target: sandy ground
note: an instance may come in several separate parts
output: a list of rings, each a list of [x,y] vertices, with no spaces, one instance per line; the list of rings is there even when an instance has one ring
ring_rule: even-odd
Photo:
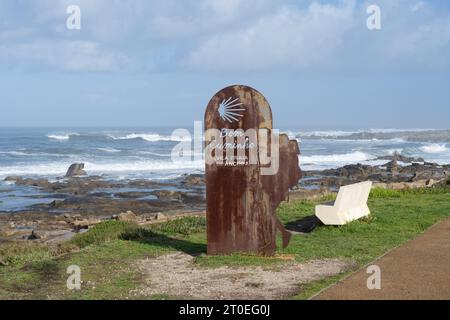
[[[380,267],[381,275],[381,290],[368,290],[367,285],[367,280],[370,275],[365,268],[334,286],[324,291],[315,298],[329,300],[353,300],[357,299],[370,300],[412,300],[446,300],[450,299],[450,219],[449,219],[434,226],[420,236],[404,245],[390,252],[372,264]]]
[[[316,260],[303,264],[292,262],[287,262],[281,265],[266,267],[248,267],[230,268],[226,267],[214,268],[199,268],[193,262],[194,258],[184,253],[179,252],[155,258],[151,258],[140,261],[138,266],[146,278],[145,285],[135,293],[140,295],[149,296],[157,294],[162,294],[174,297],[197,299],[219,299],[224,300],[233,299],[284,299],[296,294],[299,290],[299,285],[341,273],[355,267],[354,263],[335,259],[323,260]]]

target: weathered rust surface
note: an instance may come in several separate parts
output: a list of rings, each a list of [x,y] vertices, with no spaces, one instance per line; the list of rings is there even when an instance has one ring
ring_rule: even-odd
[[[259,162],[255,163],[237,163],[231,166],[220,164],[206,164],[207,227],[208,247],[208,255],[227,254],[238,252],[248,252],[266,255],[274,255],[276,247],[276,229],[280,230],[283,235],[283,246],[287,246],[291,235],[284,227],[275,215],[277,206],[288,197],[288,189],[296,185],[301,176],[298,157],[299,151],[297,141],[290,141],[287,135],[282,135],[278,138],[280,143],[279,162],[279,171],[273,175],[261,175],[261,168],[265,167]],[[266,129],[272,133],[272,112],[267,100],[257,91],[249,87],[243,86],[231,86],[220,91],[212,98],[208,105],[205,116],[205,129],[231,130]],[[223,103],[231,105],[229,113],[223,113]],[[271,148],[261,145],[258,138],[256,148],[263,150]],[[206,147],[213,141],[206,135]],[[245,153],[248,160],[250,150],[246,149]]]

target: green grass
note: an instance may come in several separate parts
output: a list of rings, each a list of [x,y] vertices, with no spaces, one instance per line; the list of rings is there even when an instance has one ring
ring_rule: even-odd
[[[162,233],[173,235],[179,235],[188,236],[197,233],[203,232],[206,227],[206,217],[185,217],[185,218],[169,221],[165,223],[153,225],[151,228],[152,231]]]
[[[91,245],[98,244],[117,239],[125,232],[131,232],[138,229],[138,224],[131,222],[117,221],[111,220],[94,226],[89,232],[78,234],[69,242],[81,248]]]
[[[24,245],[13,244],[9,245],[0,246],[0,266],[22,265],[30,261],[36,261],[47,260],[51,258],[55,254],[48,247],[39,245],[30,244]]]
[[[0,245],[0,299],[123,299],[134,298],[157,299],[171,299],[161,295],[149,297],[136,296],[131,293],[142,284],[143,277],[134,266],[137,260],[147,257],[152,257],[175,251],[187,252],[195,255],[197,267],[212,268],[226,265],[231,267],[256,265],[269,267],[273,265],[283,263],[287,258],[302,262],[312,259],[337,258],[353,260],[359,268],[374,260],[388,251],[415,237],[437,222],[450,216],[450,195],[447,188],[437,189],[397,191],[377,189],[373,189],[369,203],[372,213],[369,218],[340,227],[321,227],[308,235],[294,235],[289,247],[285,250],[279,249],[275,257],[267,258],[246,254],[236,254],[229,256],[206,256],[205,217],[187,217],[165,223],[143,227],[127,222],[110,221],[100,224],[56,248],[51,248],[35,245]],[[282,204],[277,214],[284,223],[292,222],[314,214],[314,208],[317,202],[303,201]],[[300,286],[298,295],[292,298],[305,299],[344,277],[347,273]],[[66,287],[66,268],[71,265],[77,265],[81,267],[83,284],[81,291],[69,291]]]
[[[448,193],[448,189],[443,187],[436,188],[427,188],[413,189],[393,190],[381,188],[375,188],[371,190],[370,197],[371,199],[378,198],[399,198],[407,196],[415,195],[432,194],[444,194]]]

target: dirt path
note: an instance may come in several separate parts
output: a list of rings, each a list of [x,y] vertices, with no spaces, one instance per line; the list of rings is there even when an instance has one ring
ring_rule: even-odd
[[[392,251],[373,263],[381,268],[381,290],[368,290],[367,285],[367,280],[370,275],[366,273],[366,269],[361,270],[334,286],[324,291],[314,298],[323,300],[334,299],[338,300],[357,299],[399,299],[403,300],[416,299],[450,299],[450,219],[449,219],[434,226],[419,237]]]
[[[287,298],[297,293],[299,289],[299,284],[305,283],[342,273],[354,268],[354,262],[334,259],[322,260],[316,260],[303,264],[290,262],[270,267],[248,267],[230,268],[226,267],[214,268],[202,268],[195,265],[192,256],[180,252],[155,258],[146,259],[139,262],[139,268],[144,274],[146,278],[146,284],[134,294],[142,296],[148,296],[160,294],[176,297],[202,299],[278,299]]]

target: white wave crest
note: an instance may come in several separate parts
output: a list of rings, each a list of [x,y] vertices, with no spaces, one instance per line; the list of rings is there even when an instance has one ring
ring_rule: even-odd
[[[29,155],[29,154],[19,151],[1,151],[0,154],[4,154],[16,156],[25,156]]]
[[[358,151],[346,154],[323,155],[303,156],[300,158],[302,163],[311,163],[315,164],[322,163],[354,163],[360,161],[365,161],[374,159],[375,157],[365,153]]]
[[[97,148],[97,150],[109,153],[118,153],[122,151],[114,148],[105,147],[107,148]]]
[[[168,141],[178,142],[191,141],[191,137],[183,136],[164,136],[159,134],[149,133],[151,134],[143,133],[131,133],[133,134],[129,134],[121,136],[109,135],[110,138],[114,140],[124,140],[141,139],[149,142]]]
[[[48,134],[47,137],[48,138],[52,140],[65,141],[69,140],[72,136],[79,136],[79,134],[77,133],[65,133],[63,134]]]
[[[342,137],[349,136],[355,133],[356,132],[344,131],[320,131],[300,132],[293,132],[291,131],[287,133],[290,136],[311,137],[321,137],[325,138],[332,137]]]
[[[169,160],[165,161],[156,161],[150,160],[146,161],[125,162],[97,163],[85,162],[85,169],[88,174],[141,173],[164,172],[173,173],[192,170],[204,170],[204,164],[203,160],[195,161],[173,161]],[[4,178],[8,176],[42,176],[55,177],[64,175],[71,164],[70,162],[51,162],[49,163],[43,163],[26,165],[8,166],[0,167],[0,178]]]
[[[431,145],[426,145],[420,148],[421,151],[425,153],[432,154],[444,153],[449,151],[449,148],[446,147],[446,144],[429,144]]]
[[[161,157],[171,157],[171,154],[169,153],[160,153],[148,151],[138,151],[135,153],[142,155],[151,155]]]

